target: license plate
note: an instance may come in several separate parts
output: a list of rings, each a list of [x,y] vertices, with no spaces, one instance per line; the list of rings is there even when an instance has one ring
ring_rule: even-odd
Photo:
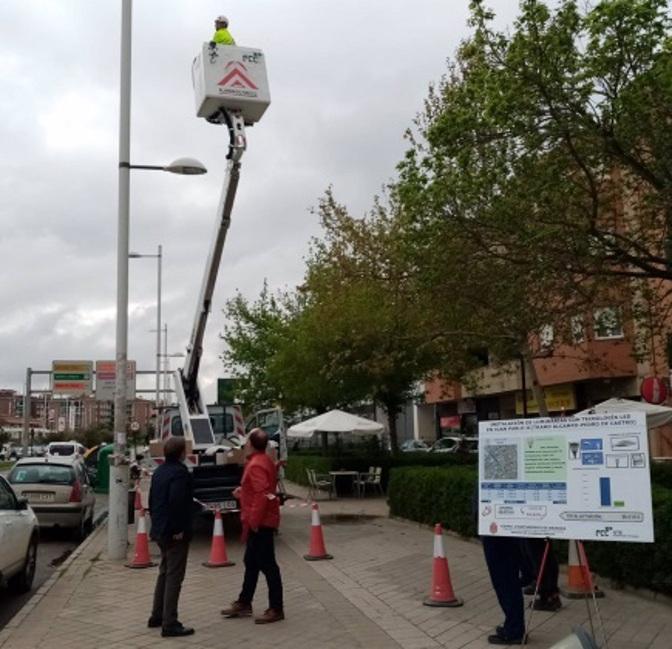
[[[229,501],[225,501],[223,504],[224,509],[230,510],[234,510],[238,508],[238,504],[236,500],[231,500]]]
[[[29,502],[53,502],[54,498],[54,494],[44,493],[32,493],[28,494],[28,498]]]

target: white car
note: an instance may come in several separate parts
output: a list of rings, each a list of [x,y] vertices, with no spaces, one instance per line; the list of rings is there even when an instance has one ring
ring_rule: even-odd
[[[51,527],[68,528],[72,530],[78,540],[83,540],[92,529],[96,498],[82,461],[76,457],[57,457],[49,456],[39,458],[23,458],[16,463],[9,474],[8,481],[20,496],[25,497],[35,512],[42,528]]]
[[[68,442],[52,442],[48,444],[46,451],[46,456],[69,458],[77,457],[82,458],[87,450],[82,444],[75,441],[70,441]]]
[[[0,581],[9,585],[12,590],[18,593],[28,592],[32,587],[35,574],[39,529],[36,516],[25,500],[18,498],[9,484],[4,478],[0,476]]]

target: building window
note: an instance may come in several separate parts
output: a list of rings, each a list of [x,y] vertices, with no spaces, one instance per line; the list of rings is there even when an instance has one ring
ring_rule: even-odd
[[[571,337],[573,344],[579,344],[584,342],[585,338],[584,320],[582,315],[577,315],[570,318]]]
[[[594,331],[596,340],[615,339],[619,339],[624,337],[620,311],[616,308],[612,307],[607,307],[594,310]]]

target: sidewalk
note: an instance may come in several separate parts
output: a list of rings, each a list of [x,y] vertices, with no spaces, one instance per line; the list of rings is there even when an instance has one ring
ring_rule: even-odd
[[[0,635],[0,649],[139,649],[150,646],[204,648],[209,647],[253,647],[263,649],[418,649],[441,646],[450,649],[485,649],[487,635],[502,621],[478,544],[446,536],[445,543],[456,592],[466,603],[459,609],[437,609],[421,606],[431,579],[432,531],[415,525],[385,518],[386,506],[382,499],[320,501],[328,551],[334,555],[334,561],[306,563],[302,558],[308,544],[310,509],[299,500],[291,500],[283,511],[283,526],[278,541],[278,553],[285,584],[287,621],[265,627],[255,626],[251,620],[222,620],[218,611],[236,596],[242,580],[242,546],[227,536],[230,559],[237,562],[235,567],[211,570],[201,565],[209,553],[208,534],[199,534],[194,542],[182,595],[180,617],[198,630],[192,638],[161,640],[157,631],[145,628],[157,569],[134,571],[105,559],[106,527],[99,528],[62,569],[58,580],[45,585]],[[600,605],[610,639],[610,649],[669,649],[672,632],[672,606],[609,589]],[[565,608],[558,614],[535,613],[531,648],[546,649],[569,632],[573,625],[586,623],[586,607],[583,601],[566,602]],[[256,609],[265,608],[266,586],[261,582]]]

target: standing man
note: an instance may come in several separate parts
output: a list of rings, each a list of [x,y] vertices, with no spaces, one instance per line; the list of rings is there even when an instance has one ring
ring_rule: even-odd
[[[161,551],[161,561],[154,595],[152,613],[147,626],[153,628],[162,626],[162,637],[180,637],[194,634],[194,629],[182,625],[178,619],[178,601],[186,567],[190,540],[192,535],[193,491],[191,475],[183,462],[186,456],[186,445],[183,437],[171,437],[166,441],[164,449],[165,462],[153,473],[150,494],[150,512],[152,520],[151,537],[158,545]]]
[[[227,16],[218,16],[215,20],[215,31],[211,42],[220,45],[230,45],[235,46],[236,44],[228,29],[229,22]]]
[[[277,487],[277,466],[266,452],[268,444],[268,436],[262,429],[256,428],[249,435],[246,445],[247,461],[240,487],[236,490],[235,495],[240,500],[243,529],[243,537],[247,542],[244,560],[245,570],[243,586],[239,598],[228,608],[221,612],[226,618],[248,617],[252,615],[252,604],[260,571],[264,574],[268,585],[269,597],[269,606],[263,615],[255,619],[256,624],[268,624],[284,620],[283,593],[280,571],[275,558],[274,537],[280,522],[279,501],[276,495]]]

